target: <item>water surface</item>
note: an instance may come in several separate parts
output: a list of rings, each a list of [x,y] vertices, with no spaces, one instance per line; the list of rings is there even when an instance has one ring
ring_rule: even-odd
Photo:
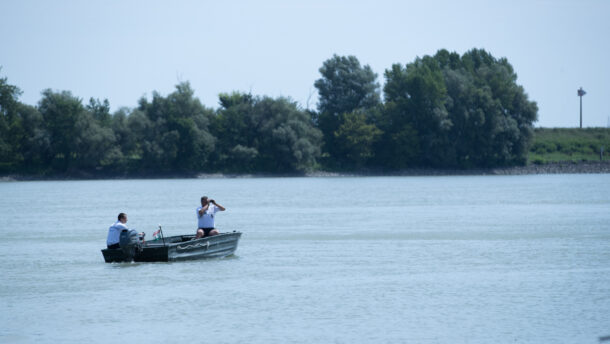
[[[288,178],[0,182],[0,276],[0,342],[104,342],[325,343],[479,343],[502,342],[535,343],[597,343],[599,337],[610,333],[610,175],[587,175],[322,178]],[[235,256],[224,259],[171,263],[104,264],[100,249],[105,246],[106,230],[120,212],[127,212],[130,226],[151,235],[160,222],[167,236],[195,232],[195,210],[202,195],[209,195],[228,209],[216,217],[220,230],[244,232]]]

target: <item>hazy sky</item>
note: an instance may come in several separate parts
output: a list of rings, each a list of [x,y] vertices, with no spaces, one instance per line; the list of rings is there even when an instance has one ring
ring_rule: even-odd
[[[286,1],[60,1],[0,0],[0,75],[22,89],[21,101],[33,105],[39,101],[42,89],[67,90],[87,101],[91,97],[110,100],[113,111],[122,106],[135,107],[140,96],[151,97],[152,90],[167,95],[179,81],[190,81],[198,98],[209,107],[218,107],[218,93],[236,90],[271,96],[289,96],[304,107],[316,108],[317,94],[313,84],[320,76],[318,69],[332,54],[353,55],[376,71],[380,85],[386,83],[382,73],[394,63],[410,63],[418,56],[431,55],[442,48],[462,54],[472,48],[484,48],[497,58],[506,57],[518,75],[518,82],[539,105],[539,121],[534,125],[545,127],[577,127],[579,123],[579,102],[576,91],[581,85],[587,92],[583,99],[583,126],[607,127],[610,123],[610,1],[601,0],[567,1],[451,1],[334,1],[330,0]]]

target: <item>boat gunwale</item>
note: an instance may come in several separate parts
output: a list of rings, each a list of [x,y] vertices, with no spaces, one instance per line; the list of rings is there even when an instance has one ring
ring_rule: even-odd
[[[152,241],[147,241],[141,246],[144,248],[156,248],[165,246],[169,247],[171,246],[175,246],[186,243],[197,243],[205,241],[217,240],[223,237],[232,236],[236,236],[241,237],[242,232],[234,231],[232,232],[224,232],[213,236],[209,236],[196,239],[194,234],[180,235],[169,236],[164,238],[166,240],[164,243],[163,239],[160,239]],[[167,242],[168,239],[174,239],[176,238],[182,239],[179,241]],[[191,238],[188,240],[181,240],[185,238]]]

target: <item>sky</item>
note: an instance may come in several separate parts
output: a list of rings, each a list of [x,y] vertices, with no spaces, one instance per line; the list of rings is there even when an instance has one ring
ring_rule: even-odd
[[[323,0],[293,1],[227,1],[43,0],[1,0],[0,8],[0,75],[23,91],[19,101],[36,106],[44,89],[67,90],[87,103],[89,98],[108,99],[114,112],[121,107],[136,107],[141,96],[150,99],[154,90],[164,96],[174,91],[176,83],[188,81],[203,104],[217,109],[219,93],[236,91],[250,92],[254,95],[291,98],[303,108],[316,109],[317,93],[314,85],[323,62],[335,55],[355,55],[362,65],[369,65],[378,76],[378,81],[383,88],[384,71],[396,63],[405,65],[424,55],[434,55],[440,48],[461,54],[473,48],[485,49],[497,58],[506,57],[518,75],[517,83],[523,86],[530,99],[537,102],[539,109],[536,127],[579,127],[579,98],[576,91],[581,86],[587,93],[583,98],[583,127],[610,127],[610,108],[606,102],[610,97],[610,1],[602,0],[567,1],[515,0],[509,1],[439,0],[417,1],[345,1]]]

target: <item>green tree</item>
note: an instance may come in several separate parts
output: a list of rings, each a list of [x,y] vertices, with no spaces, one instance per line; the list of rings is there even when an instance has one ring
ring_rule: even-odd
[[[401,150],[398,142],[388,139],[392,137],[401,137],[404,141],[406,132],[415,131],[418,136],[418,141],[415,145],[419,151],[418,163],[438,167],[444,165],[444,149],[448,142],[446,134],[451,127],[452,123],[445,108],[446,92],[442,71],[436,60],[428,56],[424,56],[403,67],[399,64],[395,64],[385,72],[386,82],[384,90],[388,118],[384,121],[387,138],[384,141],[390,143],[390,150],[397,152]]]
[[[107,165],[109,169],[116,173],[125,173],[134,171],[138,169],[141,162],[141,156],[138,147],[142,137],[137,135],[134,131],[130,130],[129,123],[129,119],[136,116],[130,116],[132,110],[126,107],[121,107],[111,115],[110,126],[114,135],[115,144],[108,153],[107,157]]]
[[[374,124],[367,124],[365,115],[361,113],[351,112],[343,115],[342,123],[338,129],[334,134],[337,145],[337,149],[343,159],[346,167],[364,167],[370,159],[374,156],[373,145],[378,140],[382,133]]]
[[[20,104],[18,110],[18,114],[23,125],[20,140],[19,149],[20,151],[19,156],[24,159],[18,169],[21,172],[31,174],[42,174],[50,172],[49,167],[47,164],[50,153],[51,139],[42,115],[35,106]]]
[[[79,130],[79,126],[76,125],[80,117],[84,116],[85,110],[80,99],[73,96],[70,91],[57,92],[47,89],[42,92],[42,98],[39,102],[38,109],[42,115],[50,136],[50,149],[49,154],[46,158],[48,164],[52,164],[53,169],[61,172],[65,172],[76,167],[78,144],[78,138],[81,134]]]
[[[381,136],[374,144],[374,165],[385,168],[394,170],[407,168],[421,164],[419,140],[418,132],[414,129],[404,109],[399,106],[394,102],[388,102],[380,113],[376,122],[383,132]]]
[[[314,86],[318,89],[319,97],[318,111],[321,113],[328,113],[337,116],[341,114],[351,112],[358,109],[366,109],[374,107],[380,103],[379,88],[379,84],[376,82],[377,76],[368,65],[362,66],[355,56],[340,56],[335,55],[330,59],[326,60],[323,65],[319,70],[323,77],[315,81]]]
[[[321,133],[313,126],[307,113],[299,109],[296,103],[287,98],[252,97],[252,95],[235,92],[231,94],[221,94],[219,98],[222,106],[215,121],[214,132],[219,137],[218,166],[225,171],[238,172],[266,172],[285,173],[305,171],[312,168],[320,152]]]
[[[113,169],[114,161],[110,154],[113,150],[115,146],[115,137],[111,128],[104,126],[94,119],[91,113],[86,112],[78,118],[76,125],[79,134],[76,139],[76,143],[78,148],[75,153],[78,160],[76,165],[79,170],[86,171]]]
[[[527,150],[532,138],[532,123],[537,119],[537,104],[529,100],[522,86],[516,84],[517,76],[512,67],[505,58],[497,59],[482,49],[473,49],[459,58],[455,54],[442,50],[434,57],[440,61],[448,91],[448,95],[446,103],[453,125],[450,135],[451,146],[447,150],[453,150],[454,159],[451,164],[464,167],[486,167],[522,164],[526,162]]]
[[[23,135],[23,125],[18,114],[18,109],[20,105],[18,98],[21,93],[20,89],[16,86],[9,84],[6,77],[0,79],[0,172],[14,172],[23,161],[23,158],[20,153],[20,146]]]
[[[86,107],[89,112],[90,112],[92,116],[98,123],[104,127],[110,126],[112,120],[110,113],[110,105],[108,100],[106,99],[102,102],[98,99],[90,98],[89,103]]]
[[[165,97],[163,97],[154,91],[152,101],[148,102],[145,98],[141,98],[138,110],[145,115],[146,120],[139,124],[133,123],[137,133],[142,135],[143,140],[139,148],[142,153],[143,167],[148,170],[194,172],[211,169],[209,158],[215,146],[215,139],[209,130],[210,121],[214,114],[213,110],[205,108],[195,96],[188,82],[177,84],[174,92]]]
[[[263,125],[260,129],[260,134],[263,138],[259,149],[261,169],[266,171],[289,172],[302,172],[312,168],[320,153],[321,133],[310,123],[308,115],[297,107],[297,103],[287,98],[282,97],[274,99],[267,97],[263,97],[255,108],[255,112],[263,119]]]
[[[43,98],[39,101],[38,109],[44,121],[46,130],[48,130],[50,146],[45,161],[46,165],[50,164],[53,170],[60,173],[93,170],[103,167],[103,163],[109,150],[114,144],[114,137],[112,129],[103,127],[83,105],[82,100],[74,96],[68,91],[56,92],[49,89],[42,92]]]
[[[340,154],[336,140],[337,136],[335,134],[341,125],[344,114],[359,111],[367,114],[380,105],[379,85],[376,80],[377,76],[368,65],[362,66],[355,56],[341,56],[333,55],[333,57],[325,61],[319,70],[322,77],[315,81],[314,85],[317,89],[319,94],[318,112],[314,117],[314,121],[322,132],[324,139],[324,151],[330,155],[330,161],[340,162],[345,160]]]
[[[505,58],[497,59],[484,50],[473,49],[461,56],[441,49],[435,55],[418,58],[404,68],[400,65],[393,65],[385,74],[387,82],[384,88],[386,103],[379,124],[385,135],[380,141],[385,151],[378,151],[382,163],[387,166],[402,167],[413,164],[436,167],[486,167],[522,164],[526,161],[527,148],[532,136],[532,124],[537,118],[537,105],[529,100],[522,87],[516,84],[517,77],[512,67]],[[399,163],[388,161],[387,152],[392,152]],[[407,141],[412,148],[400,154],[400,146],[404,146]],[[418,138],[416,143],[411,138],[414,134]]]

